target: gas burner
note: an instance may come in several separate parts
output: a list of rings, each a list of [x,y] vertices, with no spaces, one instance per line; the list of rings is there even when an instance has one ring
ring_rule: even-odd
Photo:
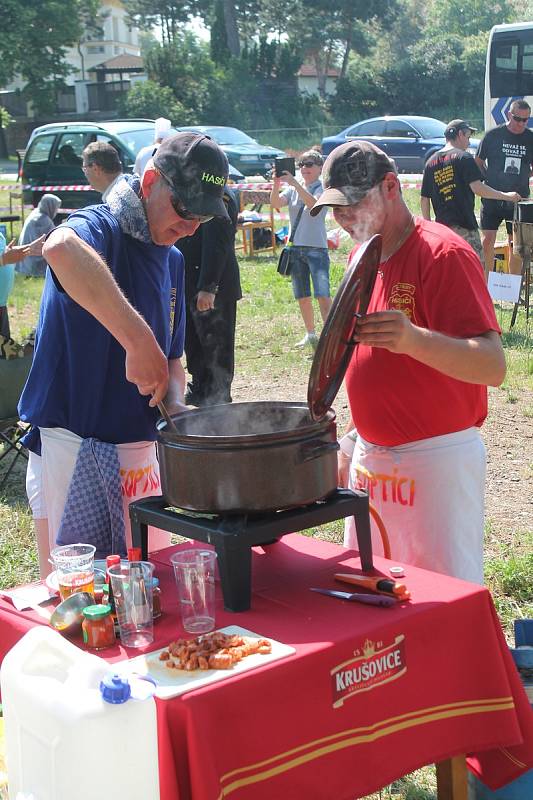
[[[305,506],[276,512],[216,516],[174,511],[163,497],[155,497],[133,502],[129,507],[133,546],[141,547],[143,560],[148,558],[148,525],[185,537],[213,545],[216,551],[225,609],[234,612],[247,611],[251,604],[251,547],[259,545],[268,546],[285,534],[294,533],[350,516],[354,516],[362,569],[368,571],[373,569],[368,496],[363,490],[337,489],[333,494],[326,498]]]

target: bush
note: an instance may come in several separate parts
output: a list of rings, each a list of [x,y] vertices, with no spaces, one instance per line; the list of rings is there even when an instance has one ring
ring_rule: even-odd
[[[169,118],[174,125],[186,125],[195,123],[194,112],[186,108],[178,101],[170,88],[162,86],[151,80],[135,84],[120,102],[119,112],[127,117],[138,117],[155,119],[159,117]]]

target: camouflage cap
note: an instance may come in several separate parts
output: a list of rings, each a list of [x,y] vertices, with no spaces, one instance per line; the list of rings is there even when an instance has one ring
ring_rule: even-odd
[[[370,142],[353,140],[335,148],[326,160],[322,173],[322,179],[325,189],[309,213],[315,217],[324,206],[341,206],[354,205],[361,201],[371,189],[379,183],[387,173],[397,172],[394,162],[381,150]]]
[[[180,201],[186,209],[194,214],[228,217],[226,207],[222,199],[225,185],[228,177],[228,159],[221,149],[208,135],[187,131],[167,137],[159,146],[153,158],[154,167],[161,173],[172,187]]]

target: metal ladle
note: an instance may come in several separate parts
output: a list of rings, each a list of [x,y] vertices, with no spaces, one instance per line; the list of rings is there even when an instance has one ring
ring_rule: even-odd
[[[167,425],[167,428],[174,434],[178,435],[178,431],[176,427],[163,402],[161,401],[157,404],[159,410]]]

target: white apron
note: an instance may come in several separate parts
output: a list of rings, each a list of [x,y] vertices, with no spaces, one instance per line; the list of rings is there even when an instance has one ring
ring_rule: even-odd
[[[54,548],[65,505],[68,491],[82,439],[68,430],[59,428],[40,428],[42,451],[42,458],[31,452],[28,468],[26,486],[31,509],[35,518],[48,519],[50,547]],[[162,494],[159,473],[159,469],[154,442],[138,442],[116,445],[120,466],[120,472],[126,539],[126,546],[131,547],[131,531],[128,508],[132,501]],[[170,533],[149,526],[148,544],[151,552],[167,547],[171,544]]]
[[[483,583],[483,551],[484,495],[486,464],[485,448],[478,428],[474,427],[466,430],[390,448],[373,445],[357,437],[350,469],[350,488],[362,488],[368,491],[370,501],[383,520],[389,539],[392,559],[478,583]],[[357,549],[354,521],[351,517],[346,519],[344,545],[351,549]],[[372,522],[372,543],[375,554],[383,554],[380,533]]]

